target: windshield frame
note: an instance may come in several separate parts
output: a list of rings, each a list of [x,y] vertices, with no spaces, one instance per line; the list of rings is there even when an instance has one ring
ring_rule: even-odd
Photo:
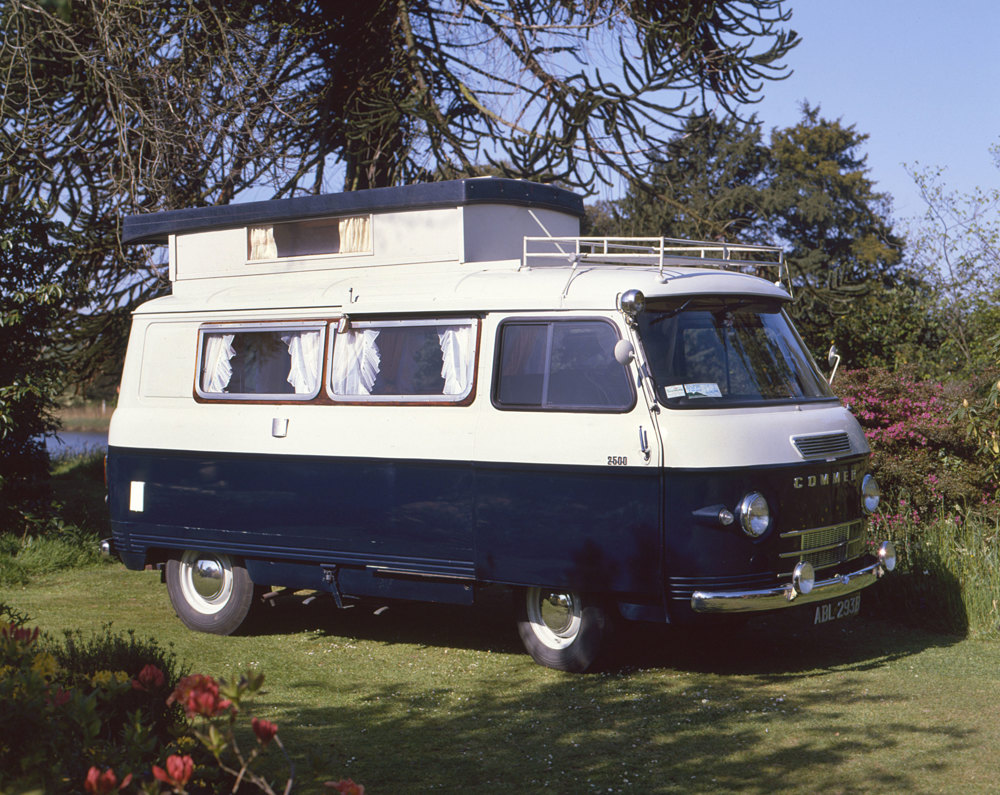
[[[647,298],[645,309],[637,318],[636,330],[649,376],[652,382],[657,403],[672,410],[694,410],[781,406],[811,403],[839,402],[784,308],[788,302],[777,297],[748,294],[693,295]],[[700,382],[682,377],[680,384],[673,368],[664,374],[665,365],[655,363],[663,354],[658,354],[651,329],[654,324],[674,320],[676,337],[676,319],[687,313],[727,315],[750,309],[750,317],[760,317],[759,327],[767,340],[774,334],[780,334],[771,356],[776,354],[780,365],[787,370],[786,387],[793,378],[798,392],[775,397],[729,397],[722,393],[718,381],[704,383],[708,393],[688,392],[688,387],[697,387]],[[713,324],[694,325],[681,330],[712,331],[721,342],[720,323],[716,317]],[[724,350],[727,391],[733,374],[729,362],[730,349],[728,343],[722,343]],[[741,360],[746,377],[759,386],[749,365],[749,356]],[[744,332],[751,327],[742,323],[737,333]],[[671,339],[671,351],[676,345],[676,339]],[[757,346],[763,352],[767,347]]]

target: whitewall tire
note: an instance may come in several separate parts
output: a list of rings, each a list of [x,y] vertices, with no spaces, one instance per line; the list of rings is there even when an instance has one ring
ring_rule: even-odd
[[[242,627],[247,620],[255,601],[255,588],[241,561],[233,559],[223,553],[186,550],[178,556],[170,559],[166,567],[166,581],[169,597],[177,615],[185,625],[194,630],[225,635],[232,634]]]
[[[613,629],[610,613],[599,600],[591,596],[574,592],[533,587],[524,589],[518,596],[518,631],[526,649],[535,661],[547,667],[570,672],[584,672],[591,668],[606,649]]]

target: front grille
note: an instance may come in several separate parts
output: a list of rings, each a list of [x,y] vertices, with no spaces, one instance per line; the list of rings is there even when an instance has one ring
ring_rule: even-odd
[[[782,539],[790,539],[796,548],[792,551],[781,553],[780,558],[807,561],[817,570],[835,565],[862,555],[864,548],[864,523],[859,521],[826,527],[785,533],[781,535]]]
[[[836,432],[816,435],[792,437],[792,442],[800,454],[805,458],[827,457],[851,453],[851,442],[846,432]]]

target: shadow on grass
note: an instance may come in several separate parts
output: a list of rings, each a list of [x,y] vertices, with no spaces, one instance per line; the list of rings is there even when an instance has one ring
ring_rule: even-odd
[[[889,620],[861,617],[813,627],[811,610],[799,610],[797,615],[780,614],[701,629],[682,628],[635,622],[622,622],[615,637],[615,648],[600,670],[608,674],[648,668],[724,674],[792,674],[836,667],[860,671],[875,668],[932,647],[950,646],[961,637],[903,627]],[[488,588],[479,593],[475,606],[461,606],[362,600],[349,609],[338,610],[330,596],[321,596],[307,606],[293,598],[262,610],[250,634],[270,635],[310,630],[346,639],[508,653],[524,653],[515,628],[512,594],[504,588]]]
[[[336,766],[375,791],[536,791],[731,792],[904,791],[924,789],[928,775],[946,775],[952,759],[978,746],[977,729],[901,718],[901,709],[915,698],[908,685],[873,672],[931,647],[952,645],[955,638],[899,628],[880,620],[859,618],[840,626],[791,631],[771,621],[748,624],[738,633],[711,634],[640,625],[625,635],[613,667],[595,675],[563,675],[514,661],[498,675],[470,683],[441,676],[430,687],[400,675],[387,685],[362,683],[354,710],[303,708],[298,703],[271,704],[294,715],[294,726],[282,732],[290,747],[329,748]],[[519,653],[507,599],[499,594],[472,608],[400,604],[375,617],[370,604],[340,613],[310,613],[285,605],[273,619],[290,632],[289,618],[339,638]],[[916,764],[899,765],[896,751],[912,754],[922,748]]]

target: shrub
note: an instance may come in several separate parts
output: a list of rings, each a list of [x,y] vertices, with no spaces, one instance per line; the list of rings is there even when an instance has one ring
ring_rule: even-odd
[[[153,641],[138,641],[132,636],[114,636],[107,629],[103,635],[86,642],[68,637],[62,645],[25,626],[25,617],[19,616],[0,627],[0,725],[17,729],[4,732],[0,741],[0,791],[25,791],[36,787],[46,792],[78,791],[91,767],[140,770],[148,766],[147,757],[158,755],[183,729],[183,714],[165,701],[179,674],[174,656]]]
[[[963,394],[970,388],[968,384],[946,386],[933,381],[916,379],[910,370],[891,371],[876,368],[843,372],[837,377],[836,388],[863,428],[872,450],[873,471],[889,501],[904,499],[911,508],[923,513],[937,504],[940,494],[961,505],[976,505],[989,490],[989,469],[963,431],[951,418],[956,406],[961,404]]]
[[[252,670],[232,682],[198,674],[184,675],[173,653],[152,640],[136,638],[134,632],[114,635],[108,627],[90,639],[71,631],[59,643],[28,627],[27,616],[0,602],[0,722],[7,730],[0,734],[0,792],[28,791],[108,793],[122,791],[193,793],[229,791],[275,793],[269,781],[253,767],[269,748],[278,748],[288,764],[289,776],[284,792],[291,791],[295,772],[279,738],[277,725],[248,713],[250,701],[263,685],[263,675]],[[363,795],[364,787],[346,779],[326,784],[328,790],[355,795]]]

